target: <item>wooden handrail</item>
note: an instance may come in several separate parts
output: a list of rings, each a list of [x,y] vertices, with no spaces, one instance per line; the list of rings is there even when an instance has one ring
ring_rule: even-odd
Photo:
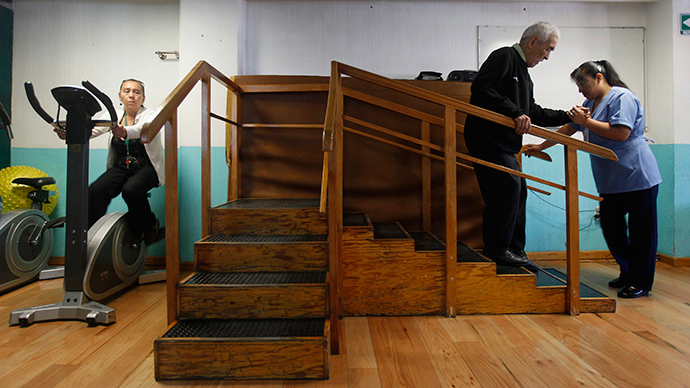
[[[512,169],[489,162],[461,153],[457,152],[456,157],[473,163],[482,165],[513,175],[530,180],[558,189],[565,191],[566,187],[562,185]],[[414,153],[443,162],[444,157],[400,144],[396,142],[373,135],[348,127],[342,129],[352,133]],[[440,146],[419,140],[408,140],[423,147],[442,152],[443,150]],[[597,201],[602,201],[604,198],[578,190],[578,195]],[[473,167],[463,163],[456,162],[458,166],[473,171]],[[551,195],[549,193],[533,187],[527,186],[530,189],[539,191]]]
[[[515,128],[515,123],[513,119],[495,112],[437,93],[412,85],[397,81],[334,61],[333,65],[342,74],[367,81],[387,88],[445,106],[451,106],[464,113],[482,117],[487,120],[504,125],[511,128]],[[609,149],[576,139],[571,137],[533,124],[529,133],[556,143],[566,145],[617,162],[618,158],[614,152]],[[324,135],[328,129],[332,131],[332,127],[324,128]],[[329,147],[324,145],[324,151]],[[327,121],[329,111],[327,107]]]
[[[154,138],[190,92],[203,77],[210,77],[217,81],[229,89],[238,92],[242,92],[241,88],[230,79],[205,61],[201,60],[195,66],[154,112],[152,120],[144,124],[141,133],[141,142],[148,143]]]
[[[342,136],[344,130],[423,155],[428,159],[444,160],[446,243],[446,314],[454,317],[455,297],[455,266],[457,222],[455,169],[457,165],[466,166],[457,162],[457,158],[537,181],[544,184],[564,190],[566,194],[566,205],[568,246],[567,251],[568,269],[567,273],[566,310],[573,315],[579,314],[579,256],[578,201],[578,194],[598,201],[602,198],[580,192],[577,187],[577,149],[616,162],[619,158],[613,151],[539,126],[531,125],[530,134],[564,145],[566,159],[566,185],[560,185],[478,159],[456,151],[456,134],[465,128],[456,123],[456,114],[460,112],[480,117],[515,129],[514,119],[464,102],[450,97],[333,61],[331,65],[331,75],[327,108],[323,131],[322,147],[324,151],[324,177],[328,176],[329,185],[336,185],[336,189],[328,189],[324,180],[322,188],[322,210],[327,196],[336,209],[331,208],[329,212],[335,211],[342,212]],[[345,115],[343,111],[343,99],[344,95],[420,120],[423,140],[400,134],[382,127]],[[444,110],[444,118],[342,87],[342,74],[438,105]],[[417,145],[418,149],[347,127],[342,124],[344,120],[366,127]],[[429,124],[441,125],[444,130],[444,143],[442,148],[428,141]],[[329,215],[329,225],[334,229],[342,228],[342,218]],[[334,240],[330,244],[332,256],[340,260],[338,243]],[[329,162],[328,155],[333,152],[338,156],[339,163]],[[425,212],[423,222],[426,226],[430,222]],[[433,154],[432,150],[443,153],[443,157]],[[543,159],[551,159],[545,154]]]

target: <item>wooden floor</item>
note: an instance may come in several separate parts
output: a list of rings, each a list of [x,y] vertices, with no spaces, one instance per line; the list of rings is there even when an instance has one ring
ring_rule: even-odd
[[[690,268],[675,268],[659,263],[655,287],[650,297],[633,300],[618,300],[618,312],[610,314],[585,314],[575,317],[563,315],[519,315],[439,317],[389,317],[345,318],[343,322],[343,354],[331,358],[331,379],[324,381],[203,381],[156,382],[153,375],[153,340],[166,329],[164,283],[139,286],[106,303],[117,311],[117,322],[111,326],[90,328],[83,322],[70,321],[37,323],[27,328],[0,326],[0,386],[7,387],[223,387],[340,387],[344,388],[525,387],[690,387]],[[57,302],[62,299],[62,285],[60,279],[34,283],[0,297],[0,313],[7,323],[10,312],[16,309]],[[615,296],[615,291],[606,288],[606,282],[618,274],[614,262],[583,262],[583,278],[602,292]],[[552,267],[561,267],[563,263],[552,263]]]

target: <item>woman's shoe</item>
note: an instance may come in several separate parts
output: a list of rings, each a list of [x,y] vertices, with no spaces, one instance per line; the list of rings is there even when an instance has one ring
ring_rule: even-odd
[[[608,282],[609,287],[614,288],[621,288],[625,286],[626,286],[626,281],[619,277],[612,280]]]
[[[620,290],[617,295],[621,298],[629,298],[629,299],[642,297],[643,296],[647,296],[649,292],[635,286],[626,286]]]

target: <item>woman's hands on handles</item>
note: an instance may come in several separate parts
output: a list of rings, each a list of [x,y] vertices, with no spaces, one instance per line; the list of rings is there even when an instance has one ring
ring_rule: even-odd
[[[111,128],[111,129],[113,136],[122,139],[126,139],[127,137],[127,132],[123,125],[119,125],[117,126]]]
[[[590,113],[589,108],[584,107],[579,105],[576,105],[567,112],[570,119],[575,123],[584,126],[586,122],[590,117]]]
[[[572,121],[578,124],[583,125],[591,116],[589,108],[578,105],[571,108],[567,113]],[[540,157],[544,150],[556,144],[556,143],[546,140],[540,144],[527,144],[522,147],[522,152],[529,157],[534,156]],[[571,137],[576,131],[574,128],[567,124],[561,127],[557,132],[564,134]]]
[[[119,126],[112,127],[111,130],[114,136],[122,139],[126,139],[127,137],[127,132],[125,128],[121,125],[117,125]],[[54,131],[61,140],[66,140],[66,131],[63,129],[59,129],[55,128]]]

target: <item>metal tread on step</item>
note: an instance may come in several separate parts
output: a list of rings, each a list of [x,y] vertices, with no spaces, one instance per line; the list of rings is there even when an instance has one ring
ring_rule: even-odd
[[[462,262],[467,263],[477,263],[475,262],[484,263],[488,263],[492,262],[462,242],[458,241],[457,246],[457,262],[460,263]]]
[[[319,198],[242,198],[231,202],[214,207],[217,209],[288,209],[311,208],[319,208],[320,204]]]
[[[565,287],[567,279],[567,275],[560,271],[553,268],[541,268],[537,277],[537,286],[561,285]],[[580,298],[609,298],[609,296],[598,291],[580,282]],[[558,284],[552,284],[552,283],[561,282]],[[540,273],[544,272],[544,274]]]
[[[374,235],[374,239],[408,239],[408,236],[397,222],[373,222]]]
[[[217,234],[207,236],[199,241],[205,243],[277,243],[300,242],[328,242],[328,234],[308,234],[286,235],[231,235]]]
[[[415,251],[445,251],[445,245],[431,234],[425,231],[423,232],[408,232],[410,236],[414,239],[415,243]]]
[[[253,273],[239,272],[229,273],[207,272],[198,272],[182,284],[187,285],[278,285],[301,284],[325,284],[327,277],[326,272],[261,272]]]
[[[343,226],[348,226],[352,227],[363,226],[365,227],[369,225],[367,217],[365,213],[343,213]]]
[[[496,267],[496,271],[497,275],[533,275],[531,272],[522,267],[519,267],[503,265],[497,264]]]
[[[177,321],[161,338],[260,338],[299,337],[323,337],[325,328],[325,318],[315,318],[313,319],[272,319],[250,320],[232,319],[228,320],[222,319],[188,319]]]

